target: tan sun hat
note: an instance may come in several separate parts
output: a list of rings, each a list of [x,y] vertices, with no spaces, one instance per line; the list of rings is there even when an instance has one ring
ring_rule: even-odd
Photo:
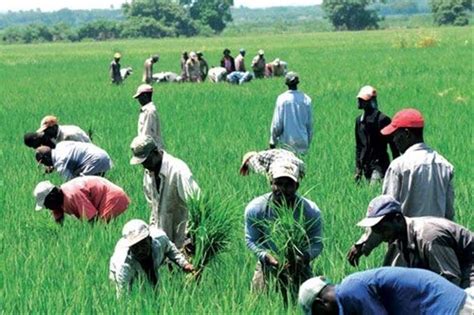
[[[264,51],[265,50],[262,49],[258,50],[258,55],[264,55]]]
[[[368,101],[377,95],[376,89],[373,87],[368,85],[362,87],[357,96],[357,98],[359,98],[365,101]]]
[[[122,236],[124,240],[126,240],[128,247],[132,246],[141,241],[150,235],[149,226],[143,220],[137,219],[132,219],[125,224],[122,230]]]
[[[240,171],[242,174],[243,169],[246,165],[250,158],[257,154],[257,152],[255,151],[250,151],[246,153],[245,153],[242,159],[241,165],[240,167]]]
[[[38,211],[43,209],[44,207],[44,203],[46,198],[49,194],[55,187],[50,181],[43,181],[39,183],[38,183],[35,189],[34,190],[33,194],[36,200],[36,205],[35,210]]]
[[[147,135],[142,137],[141,135],[134,138],[130,146],[133,154],[133,156],[130,161],[130,165],[137,165],[142,163],[146,160],[148,156],[153,150],[157,148],[156,144],[151,136]]]
[[[296,182],[298,182],[299,174],[299,168],[295,164],[290,161],[285,159],[280,159],[282,160],[277,160],[270,165],[269,170],[269,174],[271,179],[275,179],[283,177],[287,177],[290,178]]]
[[[46,116],[41,120],[41,121],[39,129],[38,128],[37,132],[42,132],[46,130],[48,128],[58,124],[58,120],[57,117],[50,115]]]
[[[121,58],[121,54],[118,52],[117,51],[114,55],[115,60],[116,59],[120,59]]]
[[[147,84],[141,84],[137,89],[137,90],[133,98],[136,98],[143,93],[152,93],[153,91],[153,87],[151,85]]]

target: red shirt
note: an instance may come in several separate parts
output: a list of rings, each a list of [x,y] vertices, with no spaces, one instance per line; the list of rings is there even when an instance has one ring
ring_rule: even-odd
[[[62,185],[61,189],[64,195],[64,199],[62,209],[53,210],[53,215],[56,220],[61,219],[65,213],[72,215],[79,219],[85,219],[88,221],[94,218],[102,219],[107,222],[116,217],[126,210],[130,202],[129,198],[121,188],[104,178],[95,176],[82,176],[71,180]]]

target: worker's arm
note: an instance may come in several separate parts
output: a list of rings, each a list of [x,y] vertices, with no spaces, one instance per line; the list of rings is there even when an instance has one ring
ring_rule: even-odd
[[[400,200],[400,192],[402,184],[402,180],[399,172],[398,171],[396,166],[395,165],[394,167],[392,162],[391,164],[387,170],[384,179],[382,189],[382,194],[386,194],[391,195],[394,199],[399,200]]]
[[[446,218],[450,220],[454,221],[455,216],[454,203],[455,195],[454,190],[453,179],[454,173],[451,173],[450,178],[447,189],[446,204]]]
[[[114,282],[116,289],[116,294],[117,298],[121,297],[125,294],[129,293],[131,288],[136,271],[126,260],[122,262],[113,261],[114,259],[113,257],[110,265],[109,274],[109,278]]]
[[[359,127],[359,117],[356,118],[355,127],[355,141],[356,145],[355,156],[355,172],[354,179],[358,182],[359,182],[362,176],[362,168],[363,168],[361,156],[362,146],[361,140],[358,133]]]
[[[173,262],[178,265],[185,270],[190,267],[187,265],[191,265],[187,260],[185,256],[178,250],[174,243],[170,241],[168,237],[166,235],[160,236],[166,239],[164,239],[166,245],[165,246],[165,256],[171,260]]]
[[[259,218],[257,214],[259,209],[251,204],[249,204],[245,210],[245,238],[247,247],[253,252],[262,263],[266,263],[268,254],[266,250],[262,245],[261,242],[264,236],[262,230],[263,219]]]
[[[313,112],[312,103],[310,98],[306,96],[307,102],[307,111],[308,109],[307,118],[307,125],[306,125],[308,137],[308,146],[310,145],[313,137]]]
[[[368,256],[371,252],[371,251],[377,247],[382,243],[382,239],[380,235],[376,233],[372,232],[372,231],[369,227],[356,243],[352,246],[347,255],[347,259],[352,266],[358,266],[360,257],[363,255]]]
[[[199,187],[195,180],[194,179],[190,170],[188,169],[189,170],[184,170],[179,173],[177,183],[178,193],[181,199],[184,201],[188,200],[190,198],[199,197],[201,192]]]
[[[322,228],[322,219],[319,212],[312,209],[309,213],[311,215],[307,218],[308,222],[308,232],[307,232],[309,239],[309,247],[304,258],[309,262],[316,258],[316,257],[320,255],[323,249]]]
[[[276,106],[275,107],[271,125],[270,134],[270,138],[269,143],[270,147],[274,147],[278,144],[278,140],[281,135],[283,132],[283,105],[280,100],[277,100]]]
[[[462,278],[461,270],[457,255],[453,247],[444,240],[442,239],[436,239],[431,242],[426,243],[422,249],[424,256],[428,263],[428,269],[440,275],[458,286],[460,286]]]

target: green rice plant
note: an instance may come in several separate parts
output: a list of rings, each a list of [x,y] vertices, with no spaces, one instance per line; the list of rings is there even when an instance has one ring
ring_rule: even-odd
[[[192,262],[197,271],[193,274],[195,279],[200,279],[203,269],[223,251],[229,247],[232,237],[231,228],[235,223],[235,217],[230,214],[229,204],[230,198],[223,200],[215,196],[210,197],[206,194],[202,194],[191,198],[187,201],[189,213],[188,228],[188,232],[191,242],[187,246],[187,251],[188,255],[192,256]]]

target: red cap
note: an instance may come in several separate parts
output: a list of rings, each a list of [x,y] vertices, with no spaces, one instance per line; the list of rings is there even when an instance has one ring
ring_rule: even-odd
[[[381,130],[381,134],[385,135],[389,135],[396,131],[399,128],[424,128],[424,119],[422,115],[419,111],[415,109],[410,108],[408,109],[404,109],[396,113],[391,123],[387,126]]]

